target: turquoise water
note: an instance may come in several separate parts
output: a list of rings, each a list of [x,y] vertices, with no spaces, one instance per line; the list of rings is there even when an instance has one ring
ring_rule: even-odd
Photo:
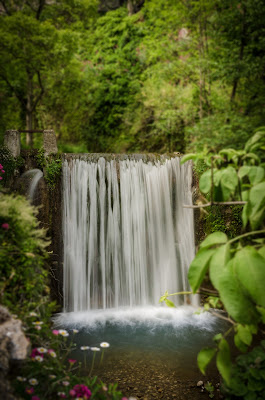
[[[81,350],[81,346],[100,347],[100,342],[108,342],[111,347],[104,349],[104,361],[100,368],[102,370],[120,368],[120,365],[132,366],[136,363],[143,362],[147,365],[152,365],[158,369],[165,368],[178,372],[187,377],[197,371],[196,360],[199,350],[203,347],[212,346],[212,339],[215,334],[226,330],[223,321],[207,312],[196,314],[196,309],[188,305],[174,309],[159,307],[142,307],[130,309],[116,309],[61,314],[56,317],[55,322],[57,326],[68,330],[76,344],[76,349],[70,356],[86,363],[88,369],[91,364],[93,355],[92,349]],[[101,351],[96,353],[95,368],[100,372],[98,368],[102,352],[102,347]],[[71,334],[72,329],[77,329],[79,333]]]

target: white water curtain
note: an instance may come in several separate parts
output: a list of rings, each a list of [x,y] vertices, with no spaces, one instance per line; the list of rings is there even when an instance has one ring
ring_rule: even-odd
[[[140,160],[110,161],[100,158],[97,162],[72,158],[63,162],[63,230],[64,252],[64,311],[76,311],[128,306],[149,305],[158,305],[159,299],[167,289],[170,293],[189,289],[187,278],[188,267],[195,254],[194,239],[193,214],[192,209],[182,208],[183,204],[192,204],[191,182],[192,178],[192,168],[189,162],[181,166],[179,157],[153,163]],[[183,303],[184,297],[173,298],[176,304]]]

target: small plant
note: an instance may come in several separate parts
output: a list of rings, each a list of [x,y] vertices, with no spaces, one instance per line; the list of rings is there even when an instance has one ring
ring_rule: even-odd
[[[60,176],[62,168],[62,162],[60,158],[53,159],[55,158],[51,157],[45,157],[44,150],[42,147],[41,149],[39,149],[36,157],[39,168],[43,169],[45,170],[44,177],[45,180],[50,190],[54,190],[56,183],[58,177]]]
[[[49,162],[47,162],[46,167],[46,171],[44,177],[50,190],[54,190],[56,183],[57,178],[60,176],[62,168],[62,163],[61,159],[53,159]]]

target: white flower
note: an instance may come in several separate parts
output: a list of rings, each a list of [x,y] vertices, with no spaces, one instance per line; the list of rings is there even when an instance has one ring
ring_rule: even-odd
[[[36,321],[31,323],[34,325],[42,325],[43,323],[43,321]]]
[[[50,356],[54,358],[58,357],[57,356],[55,352],[53,351],[49,351]]]
[[[33,312],[30,312],[29,315],[31,317],[37,317],[37,313]]]
[[[104,348],[108,348],[110,345],[110,344],[106,342],[102,342],[101,344],[100,342],[100,347]]]
[[[69,333],[65,330],[61,330],[63,329],[59,330],[59,334],[65,337],[69,336]]]
[[[48,350],[47,349],[43,347],[41,347],[37,348],[38,352],[41,353],[47,353]]]
[[[36,331],[37,330],[41,330],[42,329],[40,325],[36,325],[38,326],[35,326]]]
[[[65,396],[65,392],[58,392],[58,394],[57,392],[58,396],[63,396],[61,395]]]
[[[74,334],[78,333],[80,331],[76,329],[74,329],[72,330]]]
[[[100,348],[96,347],[91,347],[91,351],[100,351]]]
[[[23,377],[19,376],[17,376],[17,380],[21,382],[25,382],[27,379]]]
[[[56,375],[50,374],[49,377],[51,379],[55,379],[56,377]]]
[[[68,381],[62,381],[62,384],[65,386],[67,386],[71,383]]]
[[[91,347],[87,346],[81,346],[80,349],[83,350],[87,350]]]
[[[32,379],[29,379],[29,383],[33,386],[37,385],[38,384],[38,380],[34,378],[30,378]]]
[[[43,358],[41,356],[37,355],[37,357],[36,355],[34,359],[38,361],[39,362],[43,362]]]

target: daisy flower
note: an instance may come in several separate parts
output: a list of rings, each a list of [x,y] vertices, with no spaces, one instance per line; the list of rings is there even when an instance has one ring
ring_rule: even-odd
[[[37,317],[37,313],[33,312],[30,312],[29,315],[31,317]]]
[[[39,362],[42,362],[43,361],[43,357],[42,357],[38,355],[37,356],[36,355],[34,359]]]
[[[71,383],[68,381],[62,381],[62,384],[65,386],[67,386]]]
[[[49,353],[51,357],[56,358],[57,356],[54,350],[53,349],[49,349],[48,352]]]
[[[72,329],[73,333],[75,334],[79,332],[80,331],[76,329]]]
[[[100,351],[100,348],[96,347],[91,347],[91,349],[90,347],[91,351],[97,352],[95,351]]]
[[[38,326],[43,324],[43,321],[36,321],[31,323],[34,325],[37,325]]]
[[[38,384],[38,380],[34,378],[30,378],[32,379],[29,379],[29,383],[33,386],[37,385]]]
[[[61,330],[63,329],[59,330],[59,334],[65,337],[69,336],[69,333],[65,330]]]
[[[38,352],[42,354],[43,352],[43,354],[48,352],[48,350],[47,349],[43,347],[39,347],[38,349],[37,347]]]
[[[23,377],[19,376],[18,375],[16,379],[21,382],[25,382],[27,379]]]
[[[100,347],[104,348],[108,348],[110,345],[110,344],[106,342],[102,342],[101,344],[100,342]]]
[[[56,375],[50,374],[49,377],[51,379],[55,379],[56,377]]]
[[[87,350],[91,347],[87,346],[81,346],[80,349],[83,350]]]

